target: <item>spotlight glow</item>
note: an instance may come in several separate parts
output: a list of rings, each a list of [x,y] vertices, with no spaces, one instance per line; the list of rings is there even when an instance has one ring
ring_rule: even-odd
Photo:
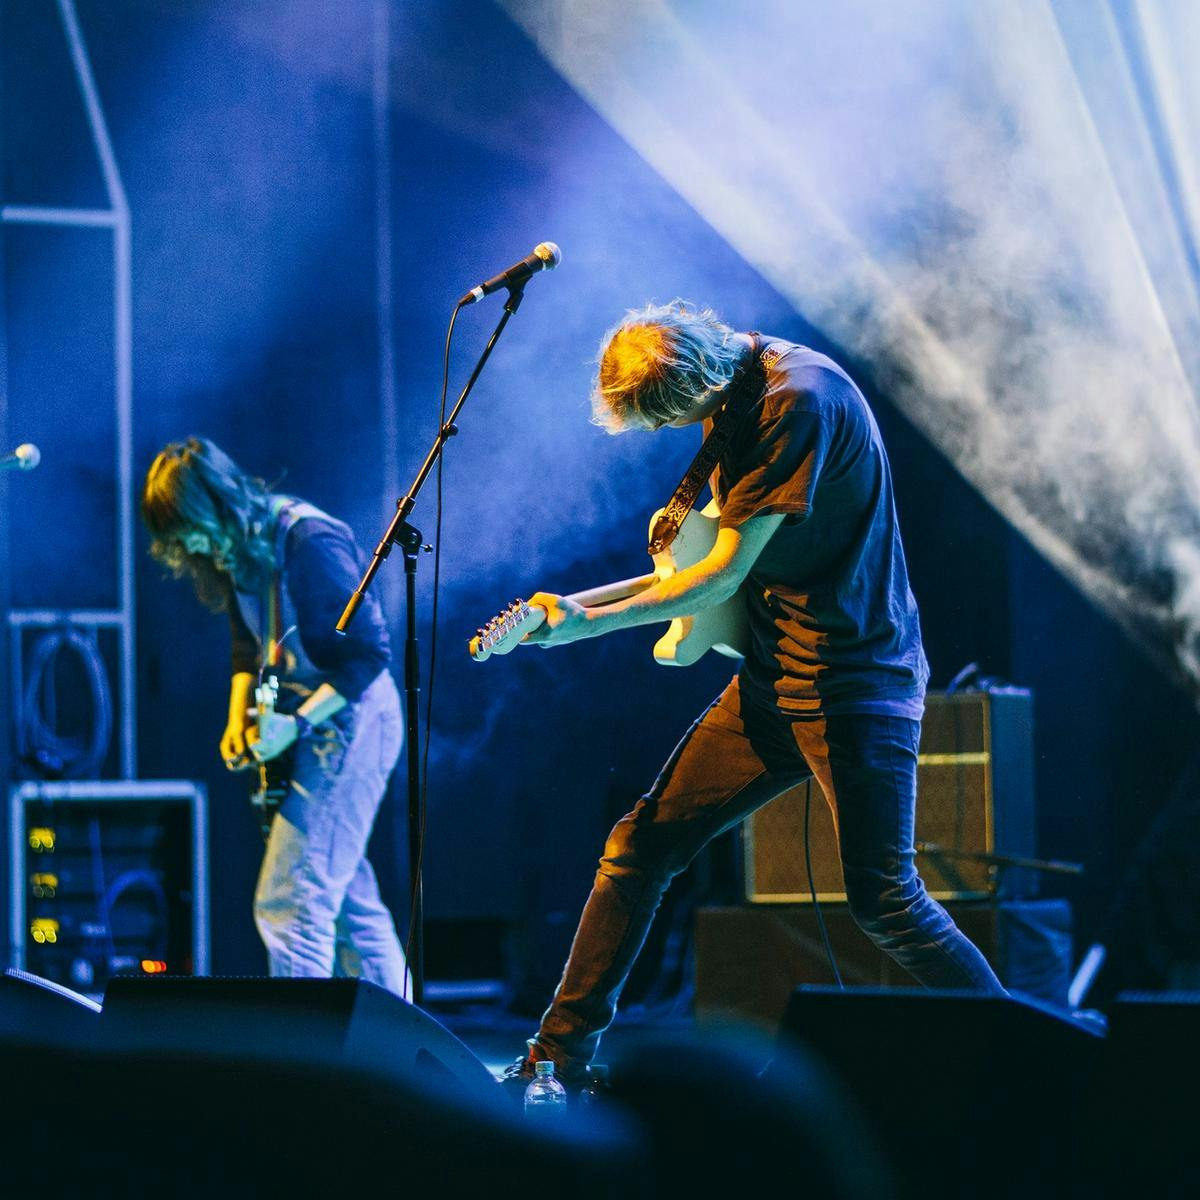
[[[1145,0],[1128,17],[1099,4],[1079,14],[1048,0],[925,0],[899,6],[856,0],[842,4],[670,5],[663,0],[596,5],[580,0],[504,0],[506,9],[568,80],[799,312],[879,373],[877,382],[973,484],[1070,579],[1133,632],[1179,677],[1200,688],[1200,448],[1195,389],[1200,380],[1200,301],[1189,255],[1196,244],[1196,133],[1200,127],[1200,87],[1186,59],[1200,23],[1195,7]]]

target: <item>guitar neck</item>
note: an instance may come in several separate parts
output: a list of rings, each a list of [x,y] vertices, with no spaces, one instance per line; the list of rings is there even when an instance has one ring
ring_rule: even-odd
[[[507,654],[519,644],[522,639],[542,625],[547,618],[546,609],[517,600],[491,620],[469,641],[469,652],[474,659],[481,662],[495,654]],[[614,582],[600,587],[578,592],[566,598],[586,608],[596,608],[615,603],[640,593],[659,581],[656,573]]]
[[[618,581],[605,585],[572,594],[569,598],[585,608],[599,607],[620,601],[643,592],[660,580],[656,573]]]

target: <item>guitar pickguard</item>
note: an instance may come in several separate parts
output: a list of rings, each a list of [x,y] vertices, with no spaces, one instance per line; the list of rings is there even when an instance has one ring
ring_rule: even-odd
[[[666,632],[654,646],[653,653],[656,663],[673,666],[690,666],[711,649],[729,657],[743,657],[748,640],[748,625],[744,593],[740,588],[735,595],[721,604],[687,617],[673,619]],[[687,515],[671,545],[653,557],[657,576],[666,578],[699,562],[712,551],[719,529],[719,510],[714,499],[701,511],[693,510]],[[652,531],[662,509],[651,518],[650,527]]]

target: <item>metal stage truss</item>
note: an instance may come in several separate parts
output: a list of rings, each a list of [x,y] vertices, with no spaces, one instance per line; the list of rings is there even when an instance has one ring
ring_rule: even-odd
[[[55,0],[104,183],[108,206],[101,209],[4,204],[0,212],[4,225],[90,228],[113,239],[114,364],[114,416],[116,428],[117,527],[114,533],[118,607],[99,609],[21,609],[8,613],[11,663],[11,692],[14,714],[22,710],[24,632],[73,627],[94,639],[100,629],[111,629],[117,637],[118,700],[117,705],[118,772],[121,779],[130,780],[136,775],[135,681],[134,676],[135,620],[133,562],[131,221],[126,195],[73,0]]]

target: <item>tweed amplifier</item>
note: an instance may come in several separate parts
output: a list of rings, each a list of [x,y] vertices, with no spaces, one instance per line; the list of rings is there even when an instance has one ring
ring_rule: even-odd
[[[985,691],[927,695],[919,752],[916,830],[918,869],[930,892],[938,899],[980,899],[1000,892],[1011,897],[1030,896],[1036,889],[1036,877],[1027,870],[998,867],[976,855],[1035,857],[1036,845],[1033,769],[1032,695],[1028,689],[998,688]],[[745,897],[753,903],[804,904],[811,900],[805,857],[805,807],[810,801],[809,830],[813,882],[819,901],[846,900],[832,817],[820,788],[814,781],[784,794],[749,817],[742,826]]]

